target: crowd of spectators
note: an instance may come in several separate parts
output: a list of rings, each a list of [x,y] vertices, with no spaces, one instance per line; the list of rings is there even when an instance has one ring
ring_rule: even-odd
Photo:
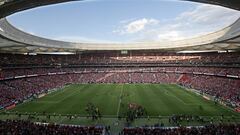
[[[219,124],[221,125],[210,125],[202,127],[188,127],[170,128],[166,128],[150,127],[146,127],[128,128],[124,128],[120,135],[239,135],[240,131],[240,125],[238,124],[234,125],[236,124],[223,125]]]
[[[57,67],[39,68],[16,68],[4,69],[0,70],[0,79],[9,78],[13,78],[18,76],[33,75],[42,75],[50,73],[59,73],[63,72],[67,73],[86,72],[105,72],[103,73],[110,72],[135,72],[133,71],[140,72],[168,72],[166,71],[175,72],[186,73],[190,74],[197,73],[203,73],[216,75],[221,76],[231,75],[232,76],[239,76],[240,78],[240,72],[239,68],[216,67],[183,67],[179,66],[177,67],[127,67],[129,68],[123,67],[114,68],[110,67],[106,68],[98,67],[93,68],[93,67],[88,68],[82,67],[75,68],[73,67],[69,67],[61,68]]]
[[[9,134],[14,135],[33,135],[31,134],[38,135],[83,135],[103,135],[105,132],[106,127],[98,126],[89,126],[67,125],[50,124],[46,123],[34,123],[29,121],[19,120],[6,120],[4,121],[0,120],[0,134],[7,135]],[[126,127],[118,134],[121,135],[239,135],[240,131],[240,125],[238,124],[224,124],[214,125],[213,124],[209,125],[196,127],[168,127],[154,126],[148,127],[150,126],[138,127]]]
[[[103,135],[104,131],[104,127],[96,126],[82,126],[66,125],[48,124],[38,123],[34,123],[29,121],[17,120],[11,120],[1,121],[0,119],[0,134],[3,135]]]
[[[158,52],[154,52],[134,51],[130,51],[126,54],[122,54],[120,51],[107,51],[103,52],[88,52],[79,54],[69,55],[31,55],[9,54],[0,54],[0,65],[56,65],[60,64],[64,65],[69,64],[108,64],[119,63],[117,64],[126,63],[186,63],[199,64],[206,63],[204,64],[211,63],[221,64],[228,63],[228,64],[235,63],[240,63],[240,56],[238,52],[232,53],[193,53],[195,54],[187,53],[178,53]]]
[[[179,79],[178,83],[184,86],[198,90],[204,93],[208,94],[217,98],[220,98],[221,100],[230,102],[238,106],[240,106],[240,79],[231,79],[223,77],[216,77],[201,75],[181,75],[183,76]]]
[[[42,93],[46,93],[49,90],[56,88],[62,87],[69,82],[69,78],[63,75],[57,75],[53,76],[43,76],[27,78],[10,80],[6,81],[1,81],[0,84],[0,107],[6,107],[16,103],[18,103],[35,96]]]

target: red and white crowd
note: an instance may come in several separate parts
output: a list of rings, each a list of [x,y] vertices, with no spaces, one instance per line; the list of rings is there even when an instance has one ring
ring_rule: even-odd
[[[164,128],[152,127],[150,128],[146,127],[128,128],[124,128],[120,135],[239,135],[240,131],[240,125],[228,124],[230,125],[210,125],[202,127],[188,127],[170,128]]]
[[[52,124],[34,123],[29,121],[17,120],[11,120],[1,121],[0,119],[0,134],[3,135],[103,135],[104,130],[105,128],[104,127],[96,126],[86,126],[62,125]]]

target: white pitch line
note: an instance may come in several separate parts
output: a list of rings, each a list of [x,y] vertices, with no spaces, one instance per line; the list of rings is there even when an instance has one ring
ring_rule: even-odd
[[[117,118],[119,115],[120,107],[122,100],[123,87],[123,84],[122,86],[121,93],[119,99],[118,109],[117,114]]]

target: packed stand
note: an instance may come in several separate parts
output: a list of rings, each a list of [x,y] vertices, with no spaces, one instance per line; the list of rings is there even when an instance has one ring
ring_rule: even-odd
[[[113,64],[118,63],[116,64],[137,63],[146,63],[179,64],[193,64],[197,65],[202,64],[216,64],[220,65],[229,64],[240,64],[240,56],[238,52],[230,53],[193,53],[195,54],[187,53],[174,53],[160,52],[138,51],[130,51],[126,54],[123,54],[119,51],[104,51],[100,52],[88,52],[79,54],[69,55],[31,55],[9,54],[0,54],[0,66],[15,66],[13,67],[20,66],[29,66],[60,65],[58,64],[64,65],[95,64]]]
[[[240,125],[238,124],[230,124],[228,125],[210,125],[202,127],[187,127],[171,128],[147,127],[129,128],[124,128],[120,135],[239,135],[240,133]]]
[[[51,124],[38,123],[34,123],[29,121],[17,120],[11,120],[1,121],[0,119],[0,134],[3,135],[103,135],[104,129],[103,127],[85,126],[63,125]]]

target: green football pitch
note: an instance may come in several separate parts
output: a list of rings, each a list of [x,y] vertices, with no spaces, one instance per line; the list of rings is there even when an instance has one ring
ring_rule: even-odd
[[[218,116],[222,115],[227,116],[239,116],[239,114],[226,107],[204,99],[200,96],[181,87],[177,85],[171,84],[104,84],[72,84],[74,85],[69,85],[57,91],[47,95],[41,98],[30,101],[19,105],[11,111],[15,112],[42,113],[58,114],[65,115],[65,114],[86,116],[87,114],[85,110],[87,104],[92,103],[98,107],[103,116],[108,116],[115,117],[123,115],[127,110],[129,103],[132,103],[140,105],[145,108],[149,116],[168,116],[181,114],[205,116]]]

